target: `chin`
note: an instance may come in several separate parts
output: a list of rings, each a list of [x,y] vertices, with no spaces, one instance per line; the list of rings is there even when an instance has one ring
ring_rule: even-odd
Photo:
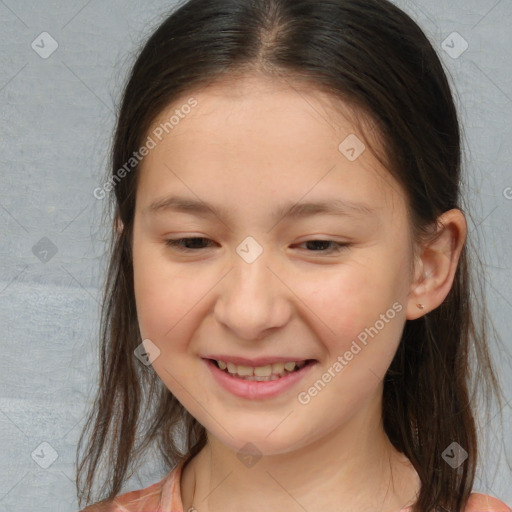
[[[292,452],[301,447],[304,443],[304,437],[296,439],[291,438],[293,433],[283,430],[279,433],[275,430],[275,426],[270,429],[254,429],[254,423],[245,428],[238,425],[231,430],[229,426],[225,425],[227,432],[235,431],[232,437],[223,430],[215,433],[209,432],[209,435],[213,435],[217,440],[236,454],[241,459],[246,456],[253,457],[256,459],[262,456],[270,456],[283,454]]]

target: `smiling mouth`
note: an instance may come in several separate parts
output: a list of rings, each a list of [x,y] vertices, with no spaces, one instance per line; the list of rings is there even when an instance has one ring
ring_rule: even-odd
[[[300,370],[306,366],[316,362],[312,359],[300,361],[292,361],[284,363],[275,363],[257,367],[232,364],[234,363],[210,359],[210,360],[218,369],[231,376],[242,380],[263,382],[277,380]]]

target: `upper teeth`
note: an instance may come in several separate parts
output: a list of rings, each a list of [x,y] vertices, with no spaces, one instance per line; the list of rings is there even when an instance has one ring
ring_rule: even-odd
[[[302,368],[306,363],[306,361],[295,362],[277,363],[270,364],[265,366],[253,367],[241,365],[236,365],[230,362],[226,362],[217,360],[219,367],[223,370],[227,368],[228,372],[232,374],[237,374],[241,376],[252,376],[267,377],[273,375],[280,375],[286,370],[289,372],[293,371],[295,367]]]

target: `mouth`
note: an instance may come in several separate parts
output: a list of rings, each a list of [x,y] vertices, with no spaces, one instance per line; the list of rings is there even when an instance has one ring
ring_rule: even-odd
[[[317,361],[313,359],[299,360],[293,360],[282,362],[275,362],[260,366],[253,366],[238,364],[228,361],[224,361],[220,359],[206,359],[219,370],[231,377],[246,381],[266,382],[278,380],[284,378],[289,375],[298,372],[307,366],[314,364]]]
[[[296,359],[292,355],[288,361],[286,357],[264,357],[256,359],[249,359],[219,354],[217,355],[210,354],[209,357],[202,357],[214,382],[230,394],[248,400],[265,400],[276,399],[282,395],[287,395],[299,386],[314,370],[320,363],[315,359]]]
[[[215,358],[203,358],[214,382],[231,394],[244,399],[255,400],[277,399],[277,397],[290,392],[294,389],[310,375],[319,362],[313,359],[283,361],[276,361],[275,357],[270,365],[270,359],[259,359],[257,364],[268,363],[263,366],[248,366],[234,363],[235,357],[222,356],[226,359],[231,359],[231,361],[225,361],[216,355]],[[236,358],[237,363],[256,362],[251,360]]]

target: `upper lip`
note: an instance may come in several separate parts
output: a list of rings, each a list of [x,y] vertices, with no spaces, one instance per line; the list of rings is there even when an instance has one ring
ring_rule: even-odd
[[[261,357],[252,359],[236,356],[228,355],[214,354],[212,355],[204,356],[205,359],[212,359],[217,361],[230,362],[237,365],[241,365],[255,367],[270,365],[274,363],[279,363],[307,361],[309,359],[301,357],[287,356],[283,357],[279,356],[275,356]]]

